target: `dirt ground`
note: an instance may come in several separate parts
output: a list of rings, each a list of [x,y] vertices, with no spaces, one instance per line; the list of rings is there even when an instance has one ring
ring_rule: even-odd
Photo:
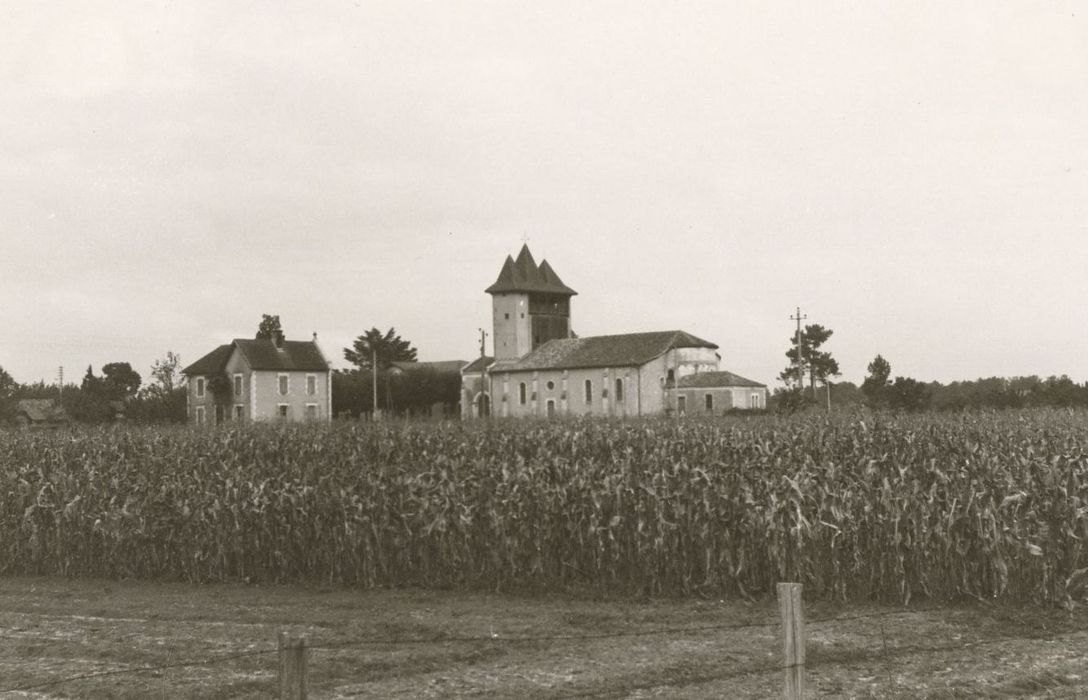
[[[756,698],[781,697],[783,677],[777,606],[774,602],[609,599],[585,595],[528,596],[407,590],[366,592],[334,588],[167,584],[0,577],[0,698],[263,698],[275,694],[278,632],[306,636],[309,646],[309,689],[311,698],[435,698],[460,697],[559,698]],[[984,606],[894,608],[807,604],[807,698],[1088,698],[1088,613]]]

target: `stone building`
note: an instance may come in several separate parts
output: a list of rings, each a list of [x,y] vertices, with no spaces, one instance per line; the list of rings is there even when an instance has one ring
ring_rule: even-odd
[[[297,422],[327,421],[331,419],[331,368],[317,344],[316,333],[312,341],[286,341],[282,331],[273,331],[270,338],[238,339],[218,347],[183,370],[187,380],[187,413],[190,424],[199,425],[216,425],[227,422],[249,422],[264,421]]]
[[[544,417],[584,415],[611,416],[640,416],[667,413],[721,413],[730,409],[766,408],[766,386],[719,369],[718,346],[682,330],[623,334],[578,338],[571,328],[571,299],[577,292],[566,286],[546,260],[537,265],[526,245],[515,260],[508,256],[495,283],[484,291],[492,296],[494,356],[482,356],[462,369],[461,416]]]

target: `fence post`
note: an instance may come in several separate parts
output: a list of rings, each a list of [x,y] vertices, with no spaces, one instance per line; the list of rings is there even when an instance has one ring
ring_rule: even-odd
[[[777,593],[782,623],[784,662],[784,699],[789,700],[802,700],[804,696],[805,660],[805,630],[802,599],[802,585],[798,583],[777,583]]]
[[[307,700],[307,654],[305,637],[288,638],[285,632],[280,632],[278,638],[279,660],[279,680],[278,697],[282,700]]]

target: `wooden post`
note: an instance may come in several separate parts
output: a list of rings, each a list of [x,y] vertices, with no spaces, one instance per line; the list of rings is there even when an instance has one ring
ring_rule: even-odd
[[[307,700],[307,654],[305,637],[288,638],[285,632],[281,632],[278,639],[279,659],[279,692],[278,697],[282,700]]]
[[[784,662],[784,699],[789,700],[802,700],[804,696],[805,632],[802,599],[802,585],[798,583],[777,583],[777,593],[782,623]]]

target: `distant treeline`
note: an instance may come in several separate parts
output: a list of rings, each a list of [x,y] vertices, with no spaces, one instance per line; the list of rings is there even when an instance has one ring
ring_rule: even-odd
[[[860,387],[850,382],[831,384],[831,407],[866,405],[870,408],[917,412],[922,411],[951,411],[967,409],[994,409],[1044,407],[1088,407],[1088,382],[1078,384],[1066,375],[1043,378],[1036,376],[1006,378],[994,377],[943,384],[939,382],[924,382],[905,377],[886,380],[882,385],[868,380]],[[818,385],[814,393],[809,386],[801,397],[796,390],[777,390],[772,398],[771,407],[783,410],[808,405],[827,405],[827,387]]]

